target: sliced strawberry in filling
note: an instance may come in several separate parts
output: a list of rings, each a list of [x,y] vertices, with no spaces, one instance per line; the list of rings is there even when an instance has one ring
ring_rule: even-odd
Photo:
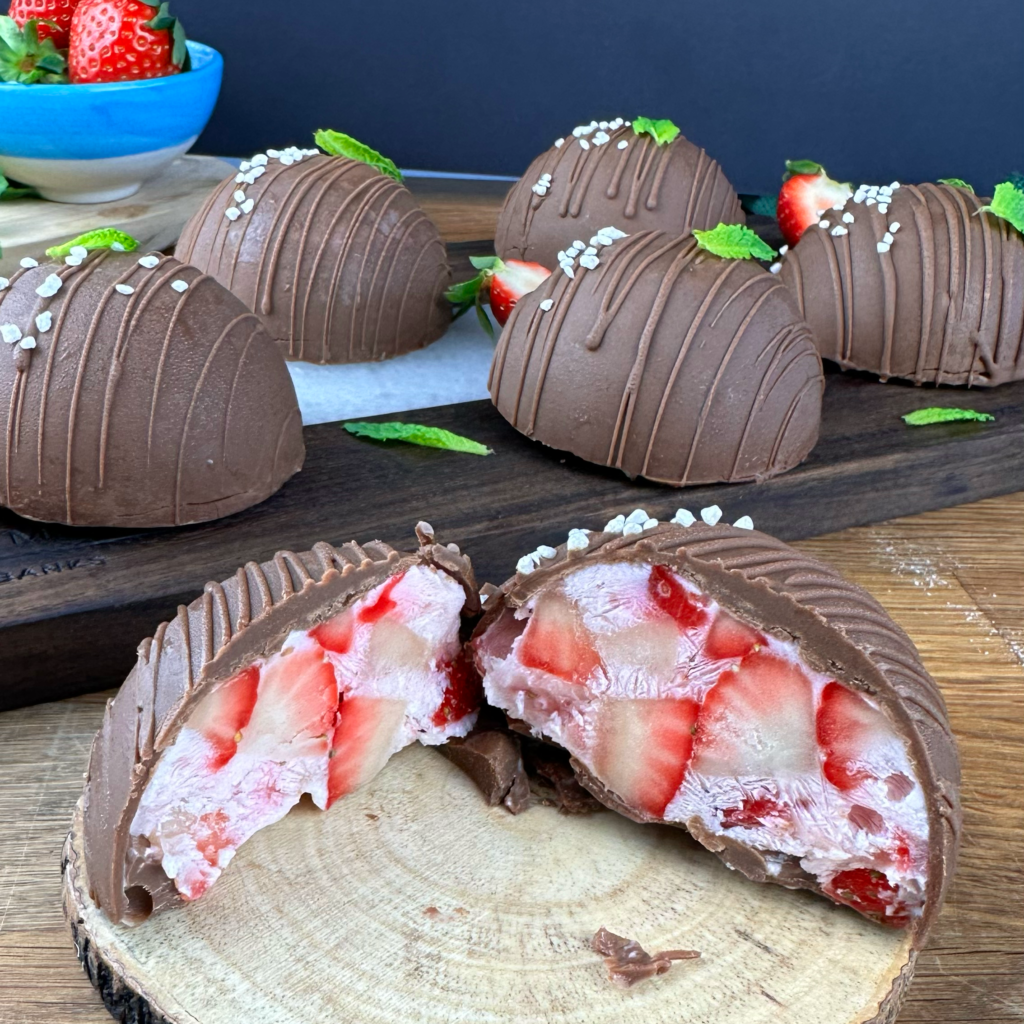
[[[145,837],[184,899],[198,898],[225,868],[240,845],[256,831],[280,819],[307,792],[321,809],[372,779],[392,754],[414,740],[435,744],[469,731],[475,722],[480,687],[459,657],[461,611],[466,597],[462,586],[444,572],[419,564],[388,579],[344,609],[309,628],[290,632],[279,650],[261,657],[209,692],[195,707],[171,746],[164,751],[148,782],[130,829],[133,835]]]
[[[809,666],[796,642],[753,627],[668,566],[629,562],[592,562],[549,584],[517,611],[505,610],[473,645],[487,699],[569,750],[620,801],[644,816],[685,824],[697,820],[705,831],[729,837],[763,852],[770,870],[788,858],[815,877],[825,893],[873,917],[883,912],[887,923],[906,923],[921,911],[926,878],[928,824],[924,801],[905,742],[882,711],[869,699]]]

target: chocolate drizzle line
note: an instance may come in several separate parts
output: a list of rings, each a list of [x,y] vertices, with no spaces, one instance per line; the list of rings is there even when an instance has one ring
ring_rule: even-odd
[[[949,185],[903,185],[894,191],[884,216],[874,207],[848,201],[843,210],[855,216],[845,236],[832,236],[828,230],[812,227],[783,261],[781,275],[811,327],[821,354],[848,368],[925,383],[991,386],[1024,377],[1024,239],[1002,220],[979,210],[986,201]],[[900,224],[887,251],[876,251],[893,220]],[[837,255],[846,271],[838,273]]]
[[[445,248],[436,229],[403,184],[360,162],[340,157],[315,156],[293,165],[273,164],[246,191],[254,206],[250,214],[230,221],[223,214],[237,185],[232,177],[223,182],[185,228],[176,251],[177,257],[199,267],[230,289],[257,313],[289,358],[326,362],[348,362],[385,358],[418,348],[440,337],[450,320],[450,308],[442,297],[450,278]]]

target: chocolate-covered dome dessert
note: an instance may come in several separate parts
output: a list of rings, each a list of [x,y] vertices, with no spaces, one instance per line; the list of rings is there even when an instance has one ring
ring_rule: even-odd
[[[790,288],[813,333],[821,355],[844,367],[924,383],[989,386],[1024,378],[1024,237],[1005,220],[981,209],[986,204],[968,188],[942,184],[902,185],[896,181],[882,187],[861,185],[843,207],[824,212],[818,226],[808,228],[794,248],[781,260],[780,277]]]
[[[243,163],[239,173],[220,184],[184,228],[174,255],[213,276],[259,315],[288,358],[320,363],[347,363],[386,359],[422,347],[442,336],[452,317],[444,293],[451,281],[446,249],[434,224],[415,201],[392,162],[340,133],[318,132],[316,141],[334,155],[314,149],[269,150]]]
[[[302,554],[283,551],[266,563],[249,562],[223,583],[208,583],[203,594],[140,645],[137,664],[107,708],[89,760],[83,810],[85,862],[92,898],[112,921],[135,923],[158,911],[199,898],[214,883],[242,844],[256,832],[282,818],[307,793],[321,810],[372,779],[392,754],[416,740],[432,745],[467,733],[475,723],[481,692],[462,653],[461,621],[479,610],[471,563],[453,546],[436,545],[430,525],[418,524],[419,550],[404,554],[380,542],[317,545]]]
[[[763,479],[792,468],[805,458],[817,440],[824,378],[810,334],[786,288],[751,260],[719,258],[693,238],[648,231],[626,236],[614,226],[600,229],[581,252],[578,240],[559,253],[562,268],[518,301],[496,347],[488,386],[499,413],[525,435],[588,460],[671,485]],[[706,235],[745,234],[771,253],[745,226],[724,226]]]
[[[871,596],[828,566],[753,528],[748,516],[726,527],[715,505],[696,517],[685,510],[661,525],[643,510],[612,520],[601,533],[574,529],[561,547],[542,547],[520,560],[517,574],[489,596],[472,644],[488,701],[571,753],[577,777],[602,803],[637,821],[679,825],[728,864],[754,880],[815,891],[882,924],[912,930],[914,946],[921,947],[954,869],[961,826],[958,756],[941,693],[926,671],[912,642]]]
[[[553,270],[558,252],[574,239],[589,239],[603,225],[613,224],[630,233],[656,229],[677,236],[696,228],[705,230],[721,223],[743,223],[744,217],[738,197],[718,164],[701,148],[687,140],[670,121],[636,118],[631,122],[618,118],[579,126],[536,159],[509,192],[500,215],[494,246],[499,257],[537,262]]]
[[[211,278],[171,257],[75,247],[67,258],[39,263],[27,257],[9,282],[0,279],[0,423],[6,454],[0,465],[0,504],[28,518],[74,525],[150,527],[202,522],[231,514],[266,499],[302,466],[304,453],[300,412],[284,360],[256,317],[238,299]]]

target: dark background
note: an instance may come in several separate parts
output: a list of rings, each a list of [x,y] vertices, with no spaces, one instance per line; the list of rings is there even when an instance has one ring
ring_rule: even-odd
[[[1018,0],[728,0],[392,0],[299,0],[171,0],[191,37],[218,47],[227,59],[221,102],[197,149],[238,156],[285,144],[311,145],[310,133],[319,126],[341,129],[388,154],[402,167],[518,175],[537,153],[580,122],[638,115],[670,118],[719,160],[739,192],[774,192],[787,157],[817,159],[839,180],[889,182],[961,177],[985,195],[1012,170],[1024,171],[1024,3]]]

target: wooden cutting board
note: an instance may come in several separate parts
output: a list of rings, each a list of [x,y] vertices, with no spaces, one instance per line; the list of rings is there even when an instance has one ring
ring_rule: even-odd
[[[65,910],[84,964],[112,1013],[125,1024],[318,1024],[327,1020],[391,1024],[673,1024],[706,1021],[716,1024],[889,1024],[898,1010],[915,961],[906,933],[884,929],[810,894],[750,883],[674,828],[637,825],[609,812],[571,818],[541,806],[514,817],[501,808],[488,808],[468,778],[434,752],[415,745],[396,755],[371,784],[322,813],[306,802],[244,844],[224,875],[203,899],[134,927],[112,926],[90,900],[82,853],[80,807],[65,849]],[[601,926],[639,940],[646,949],[697,948],[701,959],[677,962],[667,975],[625,991],[613,986],[588,942]]]

